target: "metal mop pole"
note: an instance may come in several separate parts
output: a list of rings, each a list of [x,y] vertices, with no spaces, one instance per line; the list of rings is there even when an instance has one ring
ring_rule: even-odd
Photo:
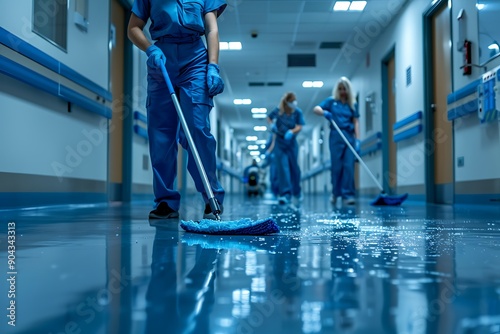
[[[371,177],[382,193],[385,193],[383,188],[379,181],[378,181],[368,167],[364,162],[356,151],[349,142],[336,123],[333,119],[330,121],[337,131],[339,133],[346,144],[358,160],[368,173]]]
[[[209,200],[209,204],[213,213],[218,221],[221,221],[220,216],[221,210],[218,202],[216,201],[212,190],[206,173],[197,149],[188,127],[187,123],[184,116],[180,105],[165,67],[162,63],[161,69],[163,76],[170,94],[179,118],[183,129],[185,133],[190,148],[195,161],[196,165],[201,177],[203,185],[207,194]]]

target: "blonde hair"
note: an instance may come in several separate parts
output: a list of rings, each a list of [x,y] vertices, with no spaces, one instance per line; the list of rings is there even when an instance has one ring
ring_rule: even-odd
[[[295,93],[291,92],[286,92],[288,93],[285,93],[280,102],[279,107],[279,114],[281,115],[284,113],[290,114],[294,112],[296,110],[291,108],[288,105],[288,103],[292,102],[297,99]]]
[[[352,91],[352,86],[350,80],[346,77],[341,77],[337,82],[335,86],[332,91],[332,95],[336,100],[340,100],[340,94],[338,90],[339,86],[341,85],[345,88],[347,96],[347,102],[349,106],[353,109],[354,109],[354,97]]]

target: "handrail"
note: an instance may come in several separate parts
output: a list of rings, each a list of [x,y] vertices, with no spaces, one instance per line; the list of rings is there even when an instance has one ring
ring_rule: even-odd
[[[423,117],[423,111],[417,111],[417,112],[393,124],[393,132],[394,130],[393,138],[394,142],[398,142],[412,137],[418,135],[423,129],[422,119]]]
[[[108,101],[112,101],[112,96],[111,92],[105,89],[89,79],[35,47],[16,36],[0,26],[0,43],[37,63],[70,80],[94,93]]]

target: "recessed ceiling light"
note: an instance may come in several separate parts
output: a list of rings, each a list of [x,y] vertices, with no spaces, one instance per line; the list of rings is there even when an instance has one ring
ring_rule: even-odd
[[[323,87],[323,81],[305,81],[302,83],[302,87],[307,88],[319,88]]]
[[[246,141],[257,141],[258,139],[258,137],[256,136],[247,136],[246,139]]]
[[[233,102],[236,105],[247,105],[251,104],[251,99],[234,99]]]
[[[351,11],[363,11],[367,3],[366,1],[352,1],[350,6],[349,9]]]
[[[267,113],[267,108],[252,108],[251,111],[254,114],[263,114]]]
[[[267,126],[254,126],[254,131],[267,131]]]
[[[267,117],[267,115],[265,114],[252,114],[252,117],[256,119],[263,119]]]
[[[260,152],[258,151],[251,151],[250,154],[252,156],[259,156],[260,154]]]
[[[258,150],[259,148],[259,146],[257,145],[249,145],[248,144],[247,149],[252,151],[253,150]]]
[[[242,48],[242,43],[240,42],[219,42],[219,49],[222,50],[241,50]]]
[[[335,11],[346,11],[348,10],[350,5],[350,1],[337,1],[334,6],[333,9]]]
[[[477,2],[476,7],[479,11],[480,10],[484,9],[484,6],[486,5],[478,3]]]

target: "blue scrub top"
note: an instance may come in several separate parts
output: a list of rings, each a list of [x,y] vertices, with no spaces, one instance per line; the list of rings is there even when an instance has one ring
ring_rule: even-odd
[[[359,114],[357,110],[350,108],[349,104],[345,104],[338,100],[335,100],[332,96],[327,98],[318,105],[323,109],[332,113],[333,119],[340,129],[349,131],[350,132],[354,130],[353,118],[359,118]],[[333,125],[330,123],[330,129],[333,129]]]
[[[267,116],[272,120],[276,119],[276,126],[278,130],[278,135],[283,137],[287,130],[295,128],[296,125],[305,125],[305,123],[302,110],[300,108],[296,108],[295,111],[288,115],[284,113],[280,115],[280,111],[278,107],[269,112]]]
[[[157,40],[163,37],[176,37],[199,36],[205,34],[204,19],[205,13],[216,11],[217,17],[223,12],[227,5],[224,0],[134,0],[132,12],[146,23],[151,18],[151,24],[149,30],[152,40]]]

